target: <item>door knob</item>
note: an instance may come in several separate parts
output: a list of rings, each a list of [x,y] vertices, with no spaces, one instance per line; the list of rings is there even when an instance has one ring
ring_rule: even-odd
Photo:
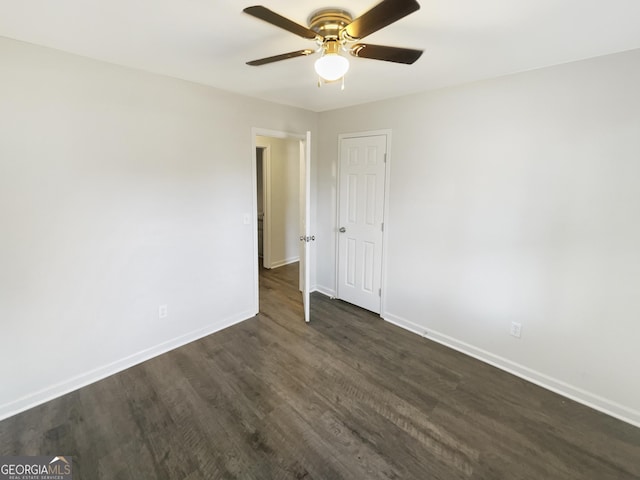
[[[340,227],[339,230],[340,233],[344,233],[346,232],[346,228],[344,227]]]

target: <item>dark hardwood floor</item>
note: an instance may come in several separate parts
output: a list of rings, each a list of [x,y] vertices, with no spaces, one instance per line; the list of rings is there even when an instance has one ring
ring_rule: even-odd
[[[257,317],[161,356],[0,423],[0,455],[73,455],[75,480],[118,479],[472,479],[595,479],[640,479],[640,430],[385,322],[365,310],[318,295],[312,297],[312,324],[304,324],[297,288],[297,264],[261,273],[261,313]]]

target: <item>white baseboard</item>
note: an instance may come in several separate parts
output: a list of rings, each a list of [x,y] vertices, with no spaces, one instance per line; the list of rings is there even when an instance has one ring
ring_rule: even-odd
[[[56,398],[98,381],[150,359],[246,320],[255,316],[257,312],[245,312],[216,323],[188,333],[136,353],[122,359],[92,370],[25,396],[0,406],[0,421]]]
[[[389,313],[385,311],[382,316],[384,320],[395,325],[429,339],[484,362],[524,379],[539,386],[635,426],[640,428],[640,412],[554,378],[519,364],[512,361],[451,337]]]
[[[269,268],[272,269],[284,266],[289,264],[294,263],[299,261],[299,257],[292,257],[287,259],[276,261],[277,262],[272,262]]]
[[[316,292],[316,291],[322,294],[331,298],[336,298],[337,293],[332,289],[330,289],[326,287],[318,285],[317,285],[312,288],[311,292]]]

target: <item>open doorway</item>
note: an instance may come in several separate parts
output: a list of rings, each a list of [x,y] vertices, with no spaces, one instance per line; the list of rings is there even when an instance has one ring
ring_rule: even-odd
[[[299,140],[294,139],[256,136],[256,170],[257,202],[258,256],[262,257],[261,264],[265,269],[273,269],[298,262],[300,258],[300,157]]]
[[[257,226],[258,248],[258,257],[260,265],[264,266],[264,219],[265,197],[265,191],[264,186],[265,182],[264,173],[264,169],[265,147],[256,147],[256,174],[257,196]]]
[[[255,227],[255,271],[256,311],[259,311],[261,279],[279,277],[289,282],[288,288],[292,287],[301,291],[307,284],[303,297],[308,297],[308,282],[304,274],[307,270],[309,245],[305,239],[310,238],[308,234],[308,180],[307,176],[308,136],[283,132],[253,129],[254,167],[255,181],[254,185]],[[308,301],[304,301],[305,320],[308,320]],[[280,283],[269,282],[269,289]]]

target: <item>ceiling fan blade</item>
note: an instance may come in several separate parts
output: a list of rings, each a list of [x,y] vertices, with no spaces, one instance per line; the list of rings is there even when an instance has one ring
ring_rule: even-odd
[[[385,27],[418,10],[420,7],[416,0],[384,0],[359,17],[354,20],[342,30],[350,39],[357,40],[365,37]]]
[[[391,62],[407,64],[412,64],[419,59],[423,52],[423,50],[421,50],[375,45],[359,43],[353,46],[350,52],[353,56],[364,58],[387,61]]]
[[[246,7],[243,11],[248,14],[304,38],[313,40],[321,36],[315,32],[276,13],[263,6],[258,6]]]
[[[247,65],[255,66],[259,66],[279,61],[302,56],[306,56],[314,53],[314,50],[308,49],[304,49],[306,50],[301,50],[278,55],[264,58],[247,62],[246,61]]]

